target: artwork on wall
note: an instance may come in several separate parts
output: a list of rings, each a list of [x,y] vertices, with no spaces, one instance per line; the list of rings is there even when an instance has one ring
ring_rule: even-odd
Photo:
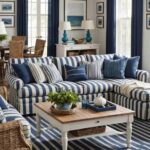
[[[96,13],[99,14],[104,14],[104,2],[98,2],[96,5]]]
[[[150,14],[147,14],[146,17],[146,28],[149,29],[150,29]]]
[[[150,0],[146,0],[146,9],[149,13],[150,11]]]
[[[0,13],[1,13],[5,14],[3,13],[8,14],[8,13],[11,14],[9,13],[14,14],[15,12],[15,2],[11,1],[0,1]]]
[[[83,20],[86,20],[87,16],[87,0],[65,0],[65,6],[64,17],[65,21],[70,21],[72,29],[81,29],[81,24]]]
[[[104,16],[97,16],[97,28],[104,28]]]
[[[0,21],[3,21],[6,27],[8,28],[9,27],[10,28],[15,27],[15,19],[14,15],[8,15],[10,16],[6,15],[0,15]]]

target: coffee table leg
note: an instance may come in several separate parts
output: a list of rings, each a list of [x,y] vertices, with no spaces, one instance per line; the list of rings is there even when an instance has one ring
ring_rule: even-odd
[[[62,132],[62,148],[63,150],[67,150],[68,146],[68,139],[67,132]]]
[[[36,124],[37,128],[37,137],[40,137],[41,130],[40,129],[41,118],[40,117],[37,113],[36,116],[37,126]]]
[[[132,132],[132,124],[133,123],[129,122],[127,124],[127,147],[129,148],[131,146],[131,142]]]

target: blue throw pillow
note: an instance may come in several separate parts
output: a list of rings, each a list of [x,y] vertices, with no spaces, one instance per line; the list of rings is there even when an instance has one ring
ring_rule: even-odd
[[[8,109],[9,107],[9,106],[6,100],[0,95],[0,105],[1,109]]]
[[[87,80],[88,78],[86,74],[85,65],[82,65],[78,67],[74,67],[67,65],[65,65],[66,72],[67,76],[66,80],[69,81],[74,81],[72,82]]]
[[[111,60],[105,59],[104,62],[104,71],[103,69],[104,78],[112,78],[119,79],[123,79],[125,78],[124,73],[125,75],[125,71],[127,60],[126,58],[122,58],[124,59],[113,60],[109,59]]]
[[[136,78],[136,72],[138,68],[140,57],[141,56],[138,56],[129,58],[128,59],[125,71],[125,77],[130,78]]]
[[[34,79],[30,70],[27,64],[25,63],[21,64],[12,64],[14,70],[18,76],[18,77],[22,79],[25,84],[31,83],[34,82]]]

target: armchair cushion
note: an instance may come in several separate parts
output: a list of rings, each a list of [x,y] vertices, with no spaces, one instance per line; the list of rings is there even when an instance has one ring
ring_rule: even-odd
[[[6,100],[0,95],[0,108],[3,109],[8,109],[9,107],[9,106]]]
[[[3,123],[7,122],[6,121],[6,119],[2,110],[0,106],[0,124]]]

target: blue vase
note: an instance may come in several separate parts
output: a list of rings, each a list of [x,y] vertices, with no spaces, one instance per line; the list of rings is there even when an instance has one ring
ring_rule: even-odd
[[[72,103],[66,103],[64,104],[57,104],[57,109],[62,110],[70,110],[72,106]]]
[[[86,37],[86,42],[89,43],[92,41],[92,36],[91,38],[90,30],[87,30]]]
[[[68,31],[64,30],[62,41],[62,42],[66,44],[68,40],[67,32]]]

